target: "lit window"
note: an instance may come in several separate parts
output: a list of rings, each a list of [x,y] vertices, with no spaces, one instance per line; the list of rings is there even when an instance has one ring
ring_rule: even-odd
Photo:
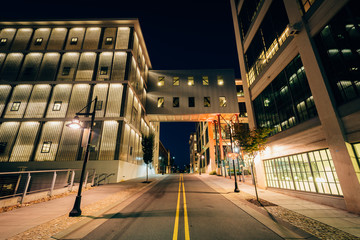
[[[36,41],[35,39],[34,45],[41,45],[43,41],[43,38],[36,38]]]
[[[223,97],[219,97],[219,103],[220,107],[226,107],[227,106],[226,97],[222,96]]]
[[[179,97],[173,97],[173,107],[179,107]]]
[[[158,108],[163,108],[164,106],[164,97],[159,97],[158,100],[157,104]]]
[[[101,101],[97,101],[96,107],[95,110],[102,110],[103,102],[104,101],[99,100]]]
[[[158,76],[158,81],[157,85],[160,86],[164,86],[164,78],[166,77],[161,76],[159,78]]]
[[[105,40],[105,45],[111,45],[113,42],[113,38],[111,37],[106,37]]]
[[[53,107],[53,109],[51,110],[56,111],[60,111],[61,109],[62,101],[55,101]]]
[[[210,101],[210,97],[204,97],[204,107],[210,107],[211,105]]]
[[[188,77],[188,85],[190,86],[194,86],[194,77],[190,76],[192,77]]]
[[[78,38],[76,37],[72,37],[74,38],[71,38],[70,44],[72,45],[76,45],[78,41]]]
[[[7,41],[7,38],[1,38],[0,41],[0,46],[2,46],[6,45]]]
[[[264,105],[265,107],[269,107],[270,101],[267,97],[264,101]]]
[[[48,141],[49,142],[44,142],[42,146],[41,153],[49,153],[50,151],[51,146],[52,142]]]
[[[5,153],[6,148],[7,144],[7,142],[0,142],[0,154]]]
[[[173,77],[173,86],[179,86],[180,81],[179,83],[179,77]]]
[[[188,106],[191,107],[195,107],[195,98],[193,97],[189,97],[188,100]]]
[[[208,76],[202,76],[202,81],[203,85],[209,85],[209,81]]]
[[[224,81],[222,76],[217,76],[217,81],[219,86],[220,86],[224,85]]]
[[[108,67],[101,67],[100,70],[100,75],[107,75],[108,73]]]
[[[70,69],[72,68],[68,67],[64,67],[62,72],[62,76],[68,76],[70,73]]]
[[[10,111],[18,111],[20,107],[21,103],[22,102],[13,102],[12,106],[11,107]]]

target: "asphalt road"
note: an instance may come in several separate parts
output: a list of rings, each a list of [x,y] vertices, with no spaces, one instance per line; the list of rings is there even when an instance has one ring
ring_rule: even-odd
[[[182,174],[167,177],[126,207],[86,235],[83,239],[93,240],[128,239],[172,239],[174,240],[205,239],[283,239],[215,191],[195,176]]]

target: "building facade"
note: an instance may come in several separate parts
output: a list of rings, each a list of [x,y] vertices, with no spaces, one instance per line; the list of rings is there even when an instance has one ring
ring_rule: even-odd
[[[244,83],[245,102],[248,113],[250,127],[270,127],[274,129],[269,141],[269,146],[255,162],[258,180],[260,187],[267,187],[358,213],[360,212],[360,170],[359,166],[360,132],[360,96],[359,91],[360,67],[359,44],[360,40],[359,19],[359,1],[353,0],[346,1],[326,0],[303,1],[293,0],[231,0],[231,6],[241,73]]]
[[[149,123],[145,115],[146,85],[148,70],[151,66],[139,24],[137,20],[111,20],[109,21],[66,21],[44,22],[1,22],[0,38],[0,113],[1,117],[0,134],[0,158],[2,171],[17,170],[17,166],[26,166],[28,170],[37,169],[81,168],[87,134],[87,130],[75,130],[66,126],[77,112],[96,109],[94,132],[91,142],[90,162],[87,167],[96,169],[97,173],[113,174],[111,181],[115,182],[143,175],[146,171],[142,160],[141,135],[154,132],[156,136],[156,146],[158,150],[159,123]],[[98,99],[97,107],[90,104],[96,95]],[[91,119],[84,117],[84,126]]]
[[[160,170],[159,155],[159,134],[161,121],[199,121],[212,119],[220,112],[227,118],[237,111],[233,70],[151,70],[151,64],[138,19],[102,20],[10,22],[0,22],[0,171],[18,171],[20,166],[29,170],[52,169],[81,169],[88,133],[86,129],[72,129],[67,126],[77,113],[96,110],[94,133],[91,139],[91,150],[88,168],[95,169],[97,174],[105,174],[111,176],[108,182],[116,182],[145,175],[147,169],[142,157],[141,134],[155,133],[154,161],[150,168],[150,173],[155,173]],[[89,126],[90,118],[80,116],[84,127]],[[97,96],[97,105],[92,104]]]

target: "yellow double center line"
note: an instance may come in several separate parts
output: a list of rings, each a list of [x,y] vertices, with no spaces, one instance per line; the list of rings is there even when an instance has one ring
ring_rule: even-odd
[[[179,186],[177,204],[176,215],[175,220],[173,236],[173,240],[177,240],[178,239],[179,221],[180,200],[181,196],[181,187],[182,185],[183,195],[184,220],[185,240],[190,240],[189,230],[188,217],[187,212],[187,208],[184,183],[183,177],[183,173],[182,175],[181,173],[179,181]]]

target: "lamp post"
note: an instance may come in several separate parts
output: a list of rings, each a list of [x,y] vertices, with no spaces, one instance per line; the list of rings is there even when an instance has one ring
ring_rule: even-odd
[[[235,185],[234,192],[240,192],[240,190],[238,188],[236,172],[235,165],[235,161],[234,161],[238,156],[239,155],[238,153],[234,153],[233,149],[232,132],[232,122],[230,121],[231,124],[228,124],[226,120],[220,115],[228,126],[229,126],[230,130],[229,128],[230,139],[231,153],[228,153],[228,156],[233,159],[234,175]],[[229,173],[231,167],[229,162]]]
[[[236,180],[237,176],[236,177],[237,173],[236,175],[235,161],[234,161],[238,156],[240,154],[236,153],[232,152],[233,153],[228,153],[228,156],[232,159],[233,163],[234,172],[235,184],[234,192],[240,192],[240,190],[238,189],[237,178]]]
[[[97,97],[94,97],[96,98],[92,101],[86,106],[78,112],[77,111],[76,115],[71,123],[67,124],[66,126],[71,128],[78,129],[83,128],[81,125],[80,120],[78,116],[91,116],[90,128],[89,132],[87,145],[86,148],[85,156],[81,173],[78,191],[73,208],[69,214],[70,217],[80,216],[82,211],[81,211],[80,207],[81,203],[81,196],[84,177],[87,163],[89,159],[90,153],[89,155],[91,137],[92,135],[95,116],[96,110],[97,101]],[[88,107],[93,101],[94,103],[94,107],[92,112],[90,114],[88,111],[85,113],[81,113],[84,109]]]
[[[201,175],[201,158],[199,153],[197,153],[197,155],[199,163],[198,162],[199,170],[199,175]]]

